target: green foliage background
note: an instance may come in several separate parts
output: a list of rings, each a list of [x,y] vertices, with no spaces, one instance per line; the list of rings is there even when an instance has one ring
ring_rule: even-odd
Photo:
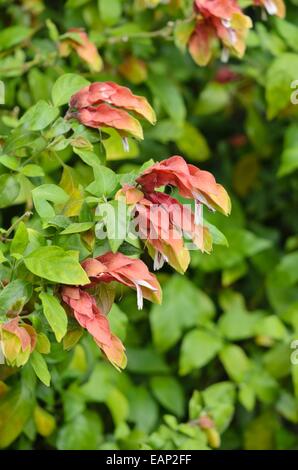
[[[78,73],[91,81],[111,80],[128,86],[136,93],[146,96],[157,112],[158,122],[154,128],[145,127],[145,139],[141,144],[131,143],[129,155],[125,154],[119,142],[112,141],[107,149],[109,167],[124,173],[150,159],[160,160],[179,153],[202,169],[210,170],[232,195],[233,209],[229,219],[217,214],[207,216],[226,236],[230,246],[216,246],[210,256],[192,252],[191,267],[184,277],[168,269],[158,275],[165,294],[162,306],[146,305],[143,311],[136,310],[135,293],[123,291],[110,314],[112,328],[127,345],[128,362],[127,371],[120,373],[102,359],[91,339],[86,337],[69,353],[56,343],[47,358],[52,377],[51,388],[36,381],[29,369],[13,375],[1,366],[0,377],[13,391],[0,400],[0,442],[14,449],[138,449],[202,449],[219,446],[223,449],[298,449],[298,365],[291,365],[291,342],[298,336],[298,178],[298,106],[291,103],[291,83],[298,78],[298,0],[287,1],[287,20],[272,18],[262,22],[260,10],[243,1],[254,20],[254,29],[249,34],[247,51],[242,61],[232,59],[227,67],[237,75],[231,82],[223,83],[223,66],[218,59],[205,68],[196,67],[175,36],[175,22],[189,14],[192,1],[175,0],[166,5],[159,1],[83,0],[54,1],[24,0],[19,2],[0,0],[0,78],[6,85],[6,102],[0,109],[0,135],[15,126],[16,119],[40,99],[49,100],[54,82],[63,73]],[[56,45],[58,37],[72,27],[84,27],[105,61],[102,72],[92,72],[73,52],[67,59],[59,58]],[[74,167],[82,182],[90,182],[90,176],[79,160],[70,153],[61,151],[61,158]],[[215,426],[212,432],[202,430],[195,420],[204,412],[213,418]],[[7,226],[19,209],[2,210],[2,225]],[[59,174],[60,166],[44,159],[42,165],[48,173]],[[7,173],[7,168],[0,164],[0,173]],[[0,200],[5,196],[0,182]]]

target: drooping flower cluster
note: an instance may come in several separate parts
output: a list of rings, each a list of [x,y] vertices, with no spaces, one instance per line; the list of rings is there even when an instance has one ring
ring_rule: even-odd
[[[254,4],[257,6],[263,7],[268,14],[271,15],[275,15],[281,18],[285,18],[286,9],[285,4],[283,0],[254,0]]]
[[[9,365],[19,367],[25,364],[28,360],[31,353],[34,349],[36,345],[37,336],[35,330],[32,326],[21,321],[20,317],[14,317],[14,318],[2,324],[0,328],[0,334],[2,349],[1,351]]]
[[[129,258],[121,253],[115,253],[109,252],[102,256],[95,258],[90,258],[85,260],[82,265],[90,280],[90,285],[75,287],[63,286],[61,293],[62,299],[72,310],[75,318],[81,326],[87,330],[93,337],[96,343],[109,360],[118,368],[124,368],[126,364],[125,348],[119,338],[112,334],[106,314],[97,304],[95,298],[92,294],[92,289],[99,283],[109,283],[115,281],[127,286],[133,288],[137,291],[137,298],[138,308],[142,309],[143,303],[143,298],[159,303],[161,302],[161,289],[157,280],[154,275],[150,273],[147,267],[141,260]]]
[[[195,0],[194,5],[195,11],[198,15],[198,17],[195,28],[190,38],[188,45],[189,51],[194,60],[197,64],[202,66],[207,64],[210,60],[212,56],[214,43],[218,40],[222,43],[223,47],[222,59],[226,61],[230,52],[238,57],[242,57],[245,51],[245,41],[248,31],[252,26],[252,22],[250,18],[243,13],[236,0]]]
[[[141,124],[135,117],[127,112],[132,111],[136,116],[144,118],[152,124],[156,123],[156,117],[152,108],[144,97],[135,95],[127,88],[112,82],[96,82],[82,89],[71,97],[67,117],[76,119],[81,123],[88,127],[96,128],[109,127],[116,129],[122,137],[132,136],[138,139],[143,139],[143,132]]]
[[[91,70],[97,72],[101,70],[103,65],[102,60],[94,43],[90,41],[90,40],[87,34],[83,29],[75,28],[70,28],[62,37],[62,39],[59,45],[59,51],[61,56],[64,57],[68,56],[73,49],[82,60],[86,62]]]
[[[244,14],[237,0],[194,0],[194,10],[196,17],[196,22],[195,27],[189,38],[188,45],[188,49],[193,59],[198,65],[203,66],[207,65],[210,61],[213,55],[214,48],[218,42],[223,46],[222,51],[222,58],[223,62],[227,61],[230,53],[241,59],[246,49],[246,38],[249,30],[253,25],[250,17]],[[283,0],[254,0],[254,5],[263,7],[269,15],[276,15],[282,18],[285,16],[285,5]]]
[[[192,164],[187,164],[181,156],[174,156],[166,160],[155,164],[143,172],[137,179],[138,187],[126,185],[118,192],[116,198],[124,198],[127,204],[133,206],[137,221],[141,238],[144,239],[149,252],[154,260],[154,268],[159,269],[166,261],[179,272],[185,272],[190,262],[189,252],[185,245],[185,237],[191,240],[194,245],[203,252],[210,252],[212,247],[212,239],[208,229],[203,222],[203,204],[212,210],[218,210],[227,216],[231,209],[229,196],[225,190],[209,172],[200,170]],[[180,195],[184,198],[193,200],[195,204],[195,211],[181,203],[176,199],[156,189],[168,185],[177,188]]]

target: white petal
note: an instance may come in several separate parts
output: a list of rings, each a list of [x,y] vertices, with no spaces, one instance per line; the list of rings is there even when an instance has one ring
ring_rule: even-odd
[[[210,210],[213,212],[215,212],[215,210],[209,203],[205,197],[205,196],[198,192],[194,191],[193,194],[194,199],[200,203],[205,204],[208,208]]]
[[[143,296],[141,288],[136,282],[135,284],[137,292],[137,306],[139,310],[142,310],[143,306]]]
[[[271,0],[265,0],[264,5],[269,15],[273,15],[277,14],[278,10],[276,4]]]
[[[136,281],[136,283],[137,285],[145,287],[153,291],[157,291],[157,289],[149,283],[147,281],[141,280],[140,280]]]
[[[122,138],[122,142],[123,146],[125,152],[129,152],[129,143],[127,137],[123,137],[125,138]]]
[[[200,226],[203,225],[203,204],[196,199],[195,204],[195,224]]]
[[[230,28],[231,27],[231,23],[230,19],[222,19],[221,21],[223,26],[226,28]]]
[[[162,268],[165,262],[168,262],[168,258],[160,252],[156,251],[154,259],[154,264],[153,268],[155,272],[156,271]]]
[[[237,36],[235,30],[231,29],[229,29],[229,35],[232,46],[233,45],[237,42]]]
[[[229,59],[229,50],[227,48],[223,47],[221,55],[221,60],[223,63],[227,63]]]

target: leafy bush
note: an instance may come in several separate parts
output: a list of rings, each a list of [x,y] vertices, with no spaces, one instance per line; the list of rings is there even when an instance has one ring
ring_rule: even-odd
[[[0,447],[18,449],[288,449],[297,448],[298,382],[296,351],[298,258],[297,191],[297,102],[298,70],[297,47],[297,1],[263,0],[166,0],[68,0],[65,4],[40,0],[0,1],[0,220],[0,319],[1,343],[0,388]],[[160,209],[171,221],[167,228],[159,221]],[[183,221],[175,219],[178,208],[184,216]],[[133,236],[132,226],[138,229],[138,237]]]

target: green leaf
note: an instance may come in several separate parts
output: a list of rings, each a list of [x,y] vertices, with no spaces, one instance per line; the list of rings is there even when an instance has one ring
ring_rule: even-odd
[[[269,412],[258,415],[254,420],[250,421],[245,429],[244,438],[244,450],[270,450],[274,449],[274,445],[275,431],[278,428],[279,424],[277,421],[276,416],[272,413]]]
[[[228,247],[229,245],[227,238],[225,236],[218,228],[211,224],[205,221],[204,222],[204,226],[206,226],[210,232],[212,239],[213,244],[218,245],[220,245]]]
[[[60,231],[60,235],[63,235],[77,233],[81,233],[87,231],[93,227],[93,222],[84,222],[80,223],[75,223],[71,224],[61,232]]]
[[[185,409],[185,399],[183,389],[178,381],[173,377],[161,376],[159,377],[154,377],[150,380],[150,384],[153,394],[162,406],[171,412],[175,415],[179,417],[183,416]]]
[[[2,250],[0,247],[0,264],[5,262],[6,260],[7,262],[7,259],[4,255]]]
[[[286,339],[288,335],[287,330],[281,320],[275,315],[269,315],[259,320],[256,324],[254,329],[256,335],[263,335],[278,340]]]
[[[10,155],[1,155],[0,158],[0,163],[11,170],[17,170],[17,169],[19,165],[19,161],[17,158]]]
[[[0,176],[0,208],[3,208],[9,206],[15,201],[19,194],[20,190],[20,185],[16,178],[15,177],[10,175],[11,174],[3,174],[1,175]]]
[[[293,49],[296,52],[298,52],[298,27],[292,23],[289,22],[284,19],[275,18],[275,24],[279,33],[286,42],[289,48]]]
[[[91,83],[82,77],[82,76],[71,73],[67,73],[59,77],[53,86],[52,91],[52,99],[55,106],[60,106],[68,103],[72,95],[84,87]]]
[[[134,422],[139,429],[144,431],[148,433],[153,430],[157,422],[159,415],[159,411],[158,406],[156,402],[145,386],[135,386],[129,388],[127,392],[127,396],[129,403],[129,421]]]
[[[26,39],[31,35],[32,31],[31,29],[24,26],[9,26],[11,27],[6,27],[1,29],[0,36],[0,51],[13,47],[20,43]]]
[[[35,351],[34,350],[30,357],[30,363],[32,366],[37,376],[46,386],[50,386],[51,377],[48,369],[47,364],[44,358],[39,352]]]
[[[255,336],[255,328],[258,322],[263,317],[263,312],[248,312],[246,309],[244,299],[240,294],[230,291],[226,291],[221,299],[225,313],[220,318],[218,324],[219,329],[224,336],[231,341],[242,340],[250,337]]]
[[[73,151],[83,160],[83,162],[92,167],[100,166],[102,162],[101,161],[100,156],[98,156],[95,152],[85,149],[84,149],[73,147]]]
[[[106,404],[110,410],[113,418],[113,420],[116,426],[120,424],[127,419],[129,412],[129,405],[126,396],[120,391],[116,388],[113,388],[109,393],[106,400]]]
[[[117,23],[119,20],[121,16],[122,10],[122,0],[108,0],[110,1],[102,0],[98,0],[98,6],[100,18],[106,25],[111,26]]]
[[[13,254],[18,254],[23,255],[24,252],[29,242],[29,237],[27,229],[25,224],[21,221],[18,225],[10,247],[10,253]]]
[[[139,154],[139,148],[136,140],[132,138],[127,138],[128,149],[124,148],[123,140],[119,134],[115,129],[109,128],[104,128],[104,132],[110,136],[108,138],[103,140],[102,142],[105,152],[106,158],[108,161],[125,159],[137,157]]]
[[[186,116],[186,110],[183,98],[181,93],[178,87],[168,76],[155,74],[150,76],[150,78],[147,82],[153,94],[160,102],[167,113],[174,121],[183,122]]]
[[[179,371],[181,375],[186,375],[194,369],[202,367],[212,360],[220,350],[222,346],[222,340],[213,334],[202,330],[197,329],[191,331],[185,335],[182,342],[179,365]]]
[[[44,314],[56,337],[57,341],[60,342],[65,335],[67,331],[67,316],[65,311],[58,300],[52,294],[42,293],[39,296],[42,302]]]
[[[107,231],[103,232],[96,229],[96,237],[105,239],[107,235],[111,249],[115,253],[126,238],[129,225],[129,218],[130,216],[127,205],[123,202],[114,200],[109,203],[99,204],[96,210],[96,215],[100,216],[101,220],[97,228],[99,229],[103,223]]]
[[[20,280],[14,280],[7,285],[0,293],[0,315],[8,312],[15,313],[15,314],[20,312],[25,304],[30,298],[32,294],[32,286],[30,283]]]
[[[0,448],[2,449],[9,446],[22,432],[32,413],[35,403],[34,397],[26,386],[17,384],[7,392],[4,396],[0,398]]]
[[[43,100],[40,100],[25,113],[20,120],[19,123],[21,125],[25,128],[31,131],[39,131],[44,129],[48,126],[58,117],[59,111],[56,107],[54,107]]]
[[[246,374],[249,370],[251,366],[250,362],[245,353],[239,346],[235,345],[229,345],[224,347],[220,353],[220,358],[228,375],[236,382],[241,382]]]
[[[183,127],[182,134],[177,138],[176,143],[179,148],[184,155],[195,161],[204,161],[208,159],[210,155],[210,150],[207,142],[203,134],[195,127],[189,123],[185,123]]]
[[[60,450],[98,450],[102,437],[103,426],[98,413],[87,411],[77,416],[71,421],[62,426],[58,433],[57,442],[57,448]]]
[[[161,373],[168,372],[168,367],[164,360],[155,350],[151,349],[128,348],[127,354],[128,356],[128,362],[127,369],[132,372],[136,373],[147,374]]]
[[[195,21],[189,21],[189,19],[185,20],[187,21],[177,21],[174,30],[174,37],[175,45],[183,52],[185,52],[189,39],[195,28]]]
[[[69,196],[63,189],[58,186],[54,184],[46,184],[36,187],[32,192],[32,196],[35,208],[38,213],[42,218],[46,219],[55,218],[56,212],[48,201],[49,201],[55,204],[64,204],[69,200]]]
[[[115,172],[108,168],[103,166],[98,167],[93,168],[95,180],[85,189],[90,193],[98,197],[109,196],[113,191],[116,187],[118,182],[118,178]]]
[[[285,312],[298,301],[298,293],[296,284],[298,280],[298,273],[297,269],[298,257],[298,251],[286,255],[282,258],[280,263],[269,274],[267,281],[267,293],[270,303],[276,311],[281,314]]]
[[[121,311],[117,304],[113,304],[108,316],[111,329],[112,332],[123,341],[125,340],[126,336],[127,329],[128,323],[128,319],[125,313]]]
[[[286,108],[293,105],[291,103],[291,96],[292,92],[291,85],[298,77],[298,58],[296,54],[292,53],[285,53],[278,56],[269,67],[266,79],[266,98],[268,106],[267,113],[269,119],[273,118]]]
[[[20,169],[20,172],[26,176],[31,177],[37,177],[44,176],[45,174],[43,168],[38,165],[32,164],[28,164]]]
[[[215,311],[214,305],[207,295],[200,290],[185,277],[175,274],[166,285],[163,292],[163,301],[162,305],[154,305],[150,314],[150,320],[153,336],[154,343],[160,351],[166,351],[173,346],[181,337],[184,329],[207,323],[214,315]],[[180,315],[183,311],[187,312],[187,315]]]
[[[298,126],[296,123],[292,123],[285,131],[284,144],[284,148],[281,157],[281,163],[278,172],[278,176],[284,176],[294,171],[298,168]]]
[[[202,394],[206,408],[208,409],[215,422],[217,429],[222,433],[228,427],[233,417],[235,409],[236,393],[235,386],[233,383],[225,381],[226,382],[219,382],[212,385],[205,389]]]
[[[202,91],[199,96],[196,106],[196,113],[201,116],[204,116],[216,113],[224,109],[228,106],[230,101],[230,97],[228,89],[224,85],[214,82],[209,82],[206,86]]]
[[[24,260],[27,269],[37,276],[48,280],[55,283],[71,285],[84,285],[89,283],[89,279],[79,262],[76,260],[71,252],[65,251],[61,248],[57,246],[46,246],[38,249],[26,256]]]

